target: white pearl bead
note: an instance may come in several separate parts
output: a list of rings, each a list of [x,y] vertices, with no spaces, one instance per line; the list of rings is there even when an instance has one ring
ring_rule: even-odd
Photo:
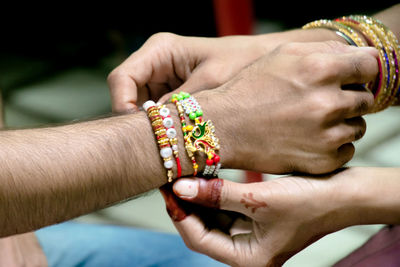
[[[173,119],[169,117],[165,118],[163,121],[163,125],[167,128],[171,128],[173,125]]]
[[[178,151],[178,145],[172,145],[172,150],[174,151]]]
[[[166,148],[162,148],[160,151],[160,154],[162,158],[167,158],[171,156],[172,154],[172,149],[169,147],[164,147]]]
[[[146,110],[146,111],[151,107],[156,106],[156,103],[154,101],[150,100],[146,101],[143,105],[144,110]]]
[[[164,163],[164,167],[167,169],[171,169],[173,166],[173,161],[171,160],[166,161]]]
[[[169,109],[164,107],[165,108],[161,108],[159,112],[162,117],[166,117],[170,114],[170,110]]]
[[[166,131],[167,137],[171,139],[171,138],[175,138],[177,134],[176,130],[174,128],[170,128]]]

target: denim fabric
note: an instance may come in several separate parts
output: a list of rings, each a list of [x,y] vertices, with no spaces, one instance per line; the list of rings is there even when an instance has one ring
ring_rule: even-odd
[[[67,222],[61,224],[55,225],[38,230],[36,234],[47,258],[50,267],[74,267],[78,266],[87,267],[114,267],[137,266],[144,267],[155,266],[170,267],[189,266],[193,267],[200,266],[204,267],[227,266],[201,254],[193,252],[187,248],[182,240],[178,235],[120,226],[86,224],[71,222]]]

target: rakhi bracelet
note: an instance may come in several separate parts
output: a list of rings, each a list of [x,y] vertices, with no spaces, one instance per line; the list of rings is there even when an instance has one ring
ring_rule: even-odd
[[[206,161],[206,165],[202,175],[206,176],[217,176],[221,167],[220,156],[216,153],[220,150],[219,139],[215,135],[215,128],[210,120],[206,121],[203,121],[203,112],[200,105],[194,97],[187,93],[183,92],[177,94],[172,97],[173,101],[177,101],[181,104],[184,111],[189,118],[189,119],[193,121],[195,125],[187,131],[188,138],[191,142],[191,146],[193,146],[196,152],[201,152],[205,153],[207,157]]]
[[[173,178],[173,156],[172,158],[173,152],[167,134],[167,130],[164,125],[164,120],[160,113],[160,109],[159,108],[154,101],[149,100],[143,104],[144,111],[146,111],[151,123],[153,131],[155,135],[160,152],[160,155],[164,162],[164,166],[167,171],[168,182],[172,182]]]
[[[360,37],[359,34],[350,27],[334,21],[330,20],[322,19],[323,20],[319,20],[308,23],[302,27],[303,29],[324,28],[332,30],[334,30],[336,34],[340,36],[344,39],[345,39],[348,44],[361,47],[362,46],[366,46],[366,45]]]
[[[185,147],[188,156],[191,160],[193,167],[193,176],[196,176],[198,171],[198,167],[199,167],[196,161],[195,156],[196,149],[193,145],[188,134],[188,132],[192,130],[194,126],[190,125],[187,125],[185,120],[184,111],[181,104],[176,96],[175,94],[171,99],[171,102],[175,104],[177,109],[181,124],[181,127],[184,139]]]
[[[166,130],[166,134],[173,152],[174,157],[176,161],[177,167],[177,178],[181,177],[182,170],[180,161],[178,148],[177,133],[174,127],[174,123],[172,118],[170,114],[170,110],[164,105],[163,105],[159,107],[159,112],[163,120],[163,124]]]

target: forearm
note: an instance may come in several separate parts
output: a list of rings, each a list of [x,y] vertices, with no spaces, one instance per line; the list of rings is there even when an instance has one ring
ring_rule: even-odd
[[[400,4],[398,4],[393,6],[374,15],[374,17],[382,21],[384,25],[390,29],[396,36],[399,41],[400,39]]]
[[[160,186],[167,181],[166,175],[149,121],[144,111],[133,115],[127,115],[64,126],[38,129],[4,131],[0,133],[0,218],[1,236],[25,232],[51,224],[63,221],[107,206]],[[183,162],[183,174],[190,174],[190,162],[184,158]],[[184,146],[180,138],[180,149]]]
[[[336,186],[333,190],[343,197],[337,203],[342,206],[341,213],[345,226],[365,224],[400,224],[400,168],[384,168],[362,167],[346,169],[336,182]]]
[[[268,52],[275,48],[277,46],[289,42],[314,42],[334,40],[346,43],[346,41],[332,30],[320,28],[316,29],[310,29],[306,30],[300,29],[295,29],[282,32],[263,34],[255,36],[255,38],[259,43],[263,44],[265,51]],[[394,32],[398,39],[400,39],[400,4],[397,4],[382,11],[372,16],[380,20],[390,29]],[[333,19],[331,18],[320,18],[323,19]],[[362,39],[364,38],[360,36]]]

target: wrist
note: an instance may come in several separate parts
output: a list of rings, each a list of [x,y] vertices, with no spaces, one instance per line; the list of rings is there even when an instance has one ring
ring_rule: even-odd
[[[266,53],[270,52],[280,45],[291,42],[314,42],[331,41],[329,40],[338,41],[347,44],[347,43],[343,38],[338,35],[332,30],[321,28],[317,28],[315,29],[306,29],[308,30],[301,29],[297,29],[274,33],[259,35],[257,37],[258,41],[264,45],[264,49]]]
[[[223,104],[228,99],[223,96],[222,90],[214,89],[200,92],[195,94],[196,99],[200,104],[204,112],[204,120],[211,120],[215,128],[215,136],[219,139],[220,145],[219,155],[221,159],[222,168],[231,168],[235,166],[234,162],[236,158],[235,155],[237,155],[235,152],[236,147],[234,137],[234,129],[235,124],[234,119],[229,117],[229,112]],[[205,165],[205,159],[204,157],[203,166]]]
[[[339,193],[341,197],[338,203],[339,207],[344,219],[344,226],[371,224],[400,224],[400,197],[397,196],[400,189],[400,173],[398,168],[389,168],[353,167],[345,170],[337,177],[333,190]]]

